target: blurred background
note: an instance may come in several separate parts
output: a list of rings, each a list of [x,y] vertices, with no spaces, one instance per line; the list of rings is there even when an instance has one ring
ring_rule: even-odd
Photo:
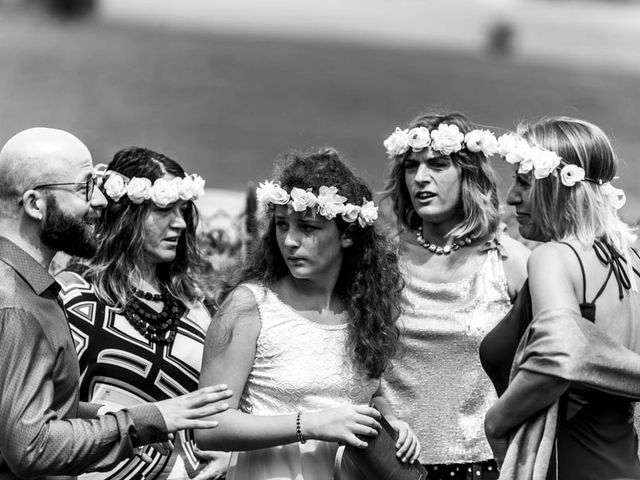
[[[610,134],[623,163],[616,186],[624,188],[629,199],[621,214],[633,224],[640,218],[640,163],[636,158],[640,145],[640,1],[489,0],[0,0],[0,144],[19,130],[36,125],[54,126],[73,132],[91,148],[95,163],[108,162],[117,149],[131,145],[145,146],[167,154],[206,179],[210,191],[201,206],[206,217],[233,223],[244,208],[248,181],[260,181],[270,175],[274,159],[290,149],[332,145],[348,156],[359,173],[380,191],[387,166],[382,142],[397,125],[403,125],[421,111],[436,109],[458,110],[497,132],[513,128],[520,119],[532,119],[551,114],[565,114],[591,120]],[[502,178],[503,197],[512,173],[507,164],[494,160]]]

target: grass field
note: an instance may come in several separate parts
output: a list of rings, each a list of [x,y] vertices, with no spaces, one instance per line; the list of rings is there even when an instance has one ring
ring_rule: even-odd
[[[169,153],[191,170],[203,174],[211,188],[243,189],[248,180],[260,180],[269,174],[273,159],[289,149],[331,144],[348,155],[360,174],[380,189],[386,164],[381,142],[393,129],[427,108],[459,109],[478,122],[498,129],[511,128],[521,118],[534,118],[547,114],[565,114],[593,120],[613,136],[620,156],[625,160],[618,184],[627,190],[630,205],[623,210],[632,221],[640,216],[640,190],[637,184],[640,165],[635,156],[640,147],[640,78],[631,73],[610,74],[571,67],[550,67],[469,55],[410,49],[357,46],[333,43],[152,30],[97,22],[63,23],[0,11],[0,138],[5,139],[17,130],[38,124],[55,126],[73,131],[90,146],[96,162],[108,161],[116,149],[135,143]],[[501,175],[507,179],[509,170],[500,164]]]

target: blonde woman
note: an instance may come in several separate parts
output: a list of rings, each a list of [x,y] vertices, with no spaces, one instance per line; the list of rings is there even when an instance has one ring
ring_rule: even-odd
[[[630,247],[630,228],[618,218],[617,210],[624,202],[624,193],[610,184],[616,175],[618,161],[608,138],[600,128],[586,121],[563,117],[551,117],[538,122],[521,124],[516,134],[502,138],[502,154],[514,165],[515,177],[507,201],[516,208],[521,235],[545,243],[534,250],[528,263],[528,280],[511,312],[484,340],[480,355],[501,396],[486,415],[486,430],[497,459],[504,462],[501,479],[542,478],[568,480],[601,480],[640,477],[637,434],[633,425],[634,400],[640,398],[640,299],[637,289],[639,257]]]

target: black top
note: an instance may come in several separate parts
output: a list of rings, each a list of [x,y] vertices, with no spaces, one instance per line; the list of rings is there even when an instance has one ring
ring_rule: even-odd
[[[558,463],[553,457],[547,479],[570,480],[602,480],[620,478],[640,478],[640,462],[637,455],[638,441],[633,425],[633,403],[623,398],[589,389],[575,383],[560,399],[559,419],[556,438]],[[480,346],[480,358],[483,367],[491,379],[499,396],[503,394],[508,385],[511,366],[520,340],[532,319],[532,309],[528,280],[519,292],[512,308],[505,317],[483,340]],[[617,280],[621,299],[630,285],[622,264],[624,260],[613,248],[601,242],[597,242],[594,248],[601,262],[610,268],[606,279],[593,300],[587,303],[585,296],[579,306],[584,320],[595,322],[596,302],[612,276]],[[584,293],[586,290],[586,277],[580,256],[571,245],[566,244],[576,255],[582,272]]]

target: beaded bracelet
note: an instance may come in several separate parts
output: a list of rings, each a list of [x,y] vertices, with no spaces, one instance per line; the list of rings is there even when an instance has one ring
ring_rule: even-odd
[[[298,441],[299,442],[303,444],[307,442],[306,441],[303,437],[301,429],[301,421],[300,423],[301,417],[301,413],[302,412],[298,411],[296,419],[296,437]]]

